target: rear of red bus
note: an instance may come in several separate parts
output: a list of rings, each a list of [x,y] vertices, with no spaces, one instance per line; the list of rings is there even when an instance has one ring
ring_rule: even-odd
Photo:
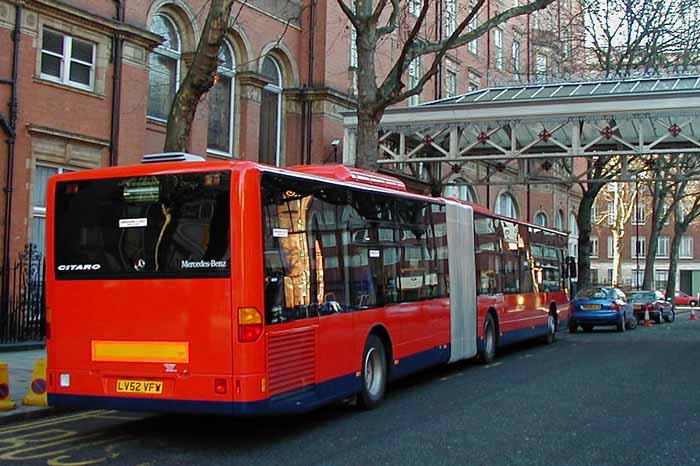
[[[261,272],[259,209],[240,209],[244,190],[237,188],[242,172],[229,163],[182,163],[121,167],[61,175],[49,181],[47,224],[47,332],[49,403],[54,406],[104,408],[131,410],[236,414],[253,413],[265,398],[264,353],[258,348],[262,332],[262,292],[244,284],[245,270],[256,280]],[[259,205],[259,193],[251,192],[247,197]],[[251,341],[249,353],[236,350]],[[234,361],[234,352],[241,357]]]

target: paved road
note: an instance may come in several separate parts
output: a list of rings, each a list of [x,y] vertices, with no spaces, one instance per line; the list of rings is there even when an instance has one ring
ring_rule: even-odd
[[[394,385],[380,409],[359,413],[350,406],[335,405],[304,416],[248,420],[209,417],[148,415],[105,411],[89,411],[50,419],[0,426],[0,465],[76,464],[129,465],[326,465],[605,465],[700,465],[700,321],[689,322],[686,313],[674,323],[617,334],[603,330],[589,334],[561,334],[555,345],[526,344],[504,351],[491,367],[469,362],[430,370]]]

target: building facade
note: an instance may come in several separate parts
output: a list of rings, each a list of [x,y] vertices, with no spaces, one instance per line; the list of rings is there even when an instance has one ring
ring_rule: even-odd
[[[0,0],[0,174],[4,214],[0,219],[5,240],[2,250],[5,273],[11,260],[31,241],[43,250],[46,207],[46,181],[52,174],[113,165],[138,163],[143,154],[162,151],[170,103],[190,63],[206,17],[205,0],[22,0]],[[341,161],[343,127],[340,112],[354,108],[357,68],[352,28],[335,1],[299,0],[251,0],[235,4],[214,87],[199,105],[188,150],[211,159],[244,159],[282,165]],[[574,31],[580,31],[580,3],[571,0],[558,0],[545,11],[517,18],[449,54],[437,75],[425,88],[422,94],[400,105],[416,105],[511,79],[525,82],[568,71],[574,66]],[[524,196],[531,196],[531,220],[564,229],[570,228],[574,203],[566,189],[492,189],[493,208],[523,217]],[[422,33],[429,38],[446,37],[471,8],[474,0],[441,0],[431,12]],[[400,28],[378,48],[379,72],[386,71],[398,52],[404,29]],[[470,28],[524,0],[490,0]],[[459,180],[446,189],[478,201],[486,198],[485,187],[460,186]],[[425,64],[413,63],[406,77],[408,84],[422,74]],[[405,26],[412,24],[418,2],[406,1]],[[423,189],[420,176],[414,176],[416,189]]]

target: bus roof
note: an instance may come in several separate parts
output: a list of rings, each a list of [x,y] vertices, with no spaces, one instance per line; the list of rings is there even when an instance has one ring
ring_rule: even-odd
[[[177,162],[168,162],[127,165],[92,169],[87,171],[68,172],[54,176],[62,181],[79,180],[89,178],[115,178],[124,177],[220,170],[233,170],[237,171],[254,170],[321,181],[334,181],[338,183],[385,193],[426,200],[441,203],[448,201],[470,206],[477,213],[524,225],[532,226],[559,235],[567,235],[566,233],[546,227],[532,224],[497,214],[481,205],[454,198],[436,198],[408,192],[404,183],[398,179],[391,176],[336,164],[322,165],[311,165],[284,167],[278,167],[251,161],[232,160],[230,161]]]

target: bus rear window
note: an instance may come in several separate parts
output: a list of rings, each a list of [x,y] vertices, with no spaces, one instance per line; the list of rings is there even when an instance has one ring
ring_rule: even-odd
[[[222,277],[230,275],[230,172],[207,172],[59,182],[56,189],[55,204],[55,269],[57,279]]]

